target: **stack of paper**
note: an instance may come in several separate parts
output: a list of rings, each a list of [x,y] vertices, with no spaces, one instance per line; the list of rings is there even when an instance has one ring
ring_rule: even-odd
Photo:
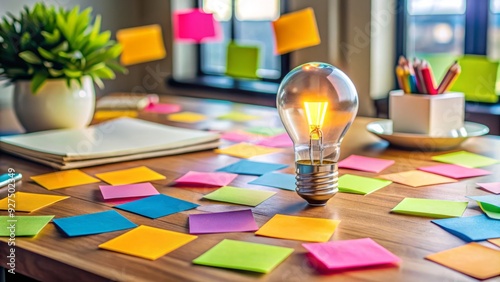
[[[82,129],[59,129],[5,137],[0,138],[0,149],[9,153],[22,157],[59,169],[70,169],[131,160],[148,158],[216,148],[219,143],[219,135],[215,133],[174,127],[131,118],[120,118]]]

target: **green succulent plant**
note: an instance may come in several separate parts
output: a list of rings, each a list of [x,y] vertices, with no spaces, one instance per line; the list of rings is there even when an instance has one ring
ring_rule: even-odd
[[[6,78],[12,82],[19,80],[31,80],[31,90],[35,94],[48,78],[65,78],[68,86],[75,80],[81,85],[83,76],[90,76],[95,83],[101,88],[103,87],[102,79],[115,79],[115,72],[127,72],[117,61],[117,57],[121,54],[122,49],[121,45],[110,39],[111,31],[100,32],[101,18],[98,14],[92,24],[91,15],[92,9],[88,8],[80,12],[80,7],[76,7],[71,10],[51,6],[47,6],[43,3],[37,3],[31,9],[25,6],[18,17],[9,13],[3,17],[0,23],[0,78]]]

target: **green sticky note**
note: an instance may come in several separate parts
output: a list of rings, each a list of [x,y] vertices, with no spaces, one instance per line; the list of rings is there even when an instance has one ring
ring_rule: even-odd
[[[405,198],[395,207],[392,210],[393,213],[397,213],[411,215],[436,218],[441,218],[460,217],[466,209],[468,202],[459,202],[444,200],[429,199],[409,198]]]
[[[243,113],[239,112],[229,112],[229,113],[219,116],[218,119],[230,120],[238,122],[242,122],[254,120],[259,119],[260,117]]]
[[[256,127],[251,127],[246,129],[245,131],[250,133],[267,136],[274,136],[285,132],[285,129],[283,128],[276,128],[260,126],[254,126]]]
[[[244,205],[251,206],[256,206],[275,194],[276,192],[256,190],[249,189],[243,188],[238,188],[230,186],[225,186],[211,193],[204,196],[204,198],[216,201],[226,202]]]
[[[360,194],[365,195],[387,186],[392,183],[392,181],[359,176],[355,175],[346,174],[340,177],[339,176],[338,186],[339,192]]]
[[[8,216],[0,216],[0,236],[5,237],[10,237],[12,232],[17,236],[34,236],[38,234],[47,224],[47,223],[51,221],[54,216],[52,214],[47,216],[16,216],[12,217]]]
[[[455,152],[436,156],[432,156],[432,161],[433,160],[445,163],[449,163],[463,166],[473,168],[481,167],[490,165],[498,163],[498,160],[476,154],[464,151]]]
[[[235,269],[258,272],[261,273],[268,273],[289,256],[295,249],[276,246],[225,239],[197,258],[193,260],[193,263],[203,265],[225,268]]]
[[[230,43],[227,48],[226,75],[234,77],[254,79],[258,77],[257,75],[257,71],[259,63],[259,48],[255,46],[248,46],[238,45],[234,43]]]
[[[500,207],[490,204],[482,202],[478,202],[478,204],[484,213],[490,218],[500,220]]]

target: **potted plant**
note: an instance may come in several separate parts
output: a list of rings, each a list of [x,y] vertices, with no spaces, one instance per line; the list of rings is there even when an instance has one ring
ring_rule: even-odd
[[[98,14],[92,24],[90,7],[80,12],[79,6],[69,10],[48,6],[43,3],[37,3],[31,9],[25,6],[18,17],[9,13],[0,23],[0,78],[5,78],[14,84],[14,109],[19,120],[27,132],[58,128],[82,128],[89,124],[94,113],[95,101],[94,82],[102,89],[103,85],[102,79],[115,79],[115,71],[125,72],[125,68],[118,64],[117,59],[121,52],[121,46],[111,39],[110,31],[100,32],[101,18]]]

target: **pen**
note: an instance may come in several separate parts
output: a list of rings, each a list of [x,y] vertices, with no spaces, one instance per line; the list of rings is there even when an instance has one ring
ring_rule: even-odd
[[[22,179],[22,174],[20,173],[7,173],[0,175],[0,187],[3,187],[8,185],[9,184],[14,183]]]

